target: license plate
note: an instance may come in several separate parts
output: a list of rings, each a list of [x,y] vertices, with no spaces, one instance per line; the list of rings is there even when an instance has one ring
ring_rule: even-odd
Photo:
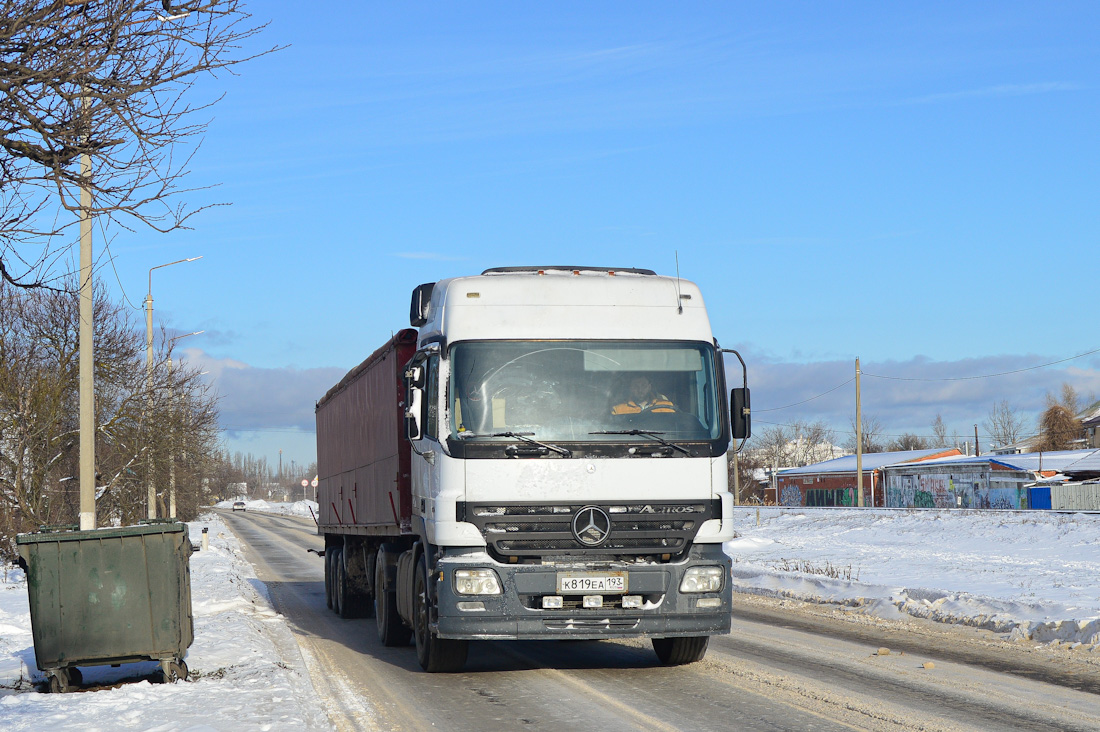
[[[558,573],[557,578],[557,587],[558,593],[563,595],[602,594],[606,593],[617,594],[625,593],[627,589],[627,572],[612,572],[610,573]]]

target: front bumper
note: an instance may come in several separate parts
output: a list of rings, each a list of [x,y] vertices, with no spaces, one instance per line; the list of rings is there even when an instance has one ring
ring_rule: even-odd
[[[440,559],[435,575],[437,616],[432,623],[439,637],[474,640],[593,639],[623,637],[665,637],[727,634],[731,626],[731,561],[718,544],[701,544],[693,546],[687,559],[678,563],[637,564],[620,562],[541,564],[510,565],[497,563],[482,552],[456,550]],[[599,608],[542,609],[542,596],[557,595],[557,573],[577,572],[624,571],[628,573],[628,595],[642,595],[644,602],[641,608],[620,608],[621,595],[604,595],[606,605]],[[496,570],[504,589],[501,595],[459,595],[454,592],[453,570],[486,566]],[[680,582],[690,566],[723,566],[724,584],[717,593],[679,593]],[[712,607],[698,608],[698,599],[708,599]]]

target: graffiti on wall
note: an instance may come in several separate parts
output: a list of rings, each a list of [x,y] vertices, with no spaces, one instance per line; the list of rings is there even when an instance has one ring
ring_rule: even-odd
[[[946,508],[1019,509],[1024,502],[1018,487],[990,487],[982,481],[972,481],[960,476],[959,480],[948,474],[926,474],[922,475],[887,475],[887,506],[905,508]]]
[[[789,506],[802,506],[802,494],[800,489],[794,485],[784,485],[781,491],[780,500],[780,505]]]

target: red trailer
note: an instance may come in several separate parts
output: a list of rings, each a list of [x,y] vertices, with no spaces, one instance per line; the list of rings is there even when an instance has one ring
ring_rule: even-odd
[[[328,391],[316,405],[318,468],[318,533],[326,537],[326,586],[329,606],[338,609],[343,616],[354,616],[368,613],[375,556],[383,542],[404,542],[411,533],[410,444],[404,437],[404,368],[416,350],[417,331],[404,328]],[[344,582],[333,582],[341,568]]]

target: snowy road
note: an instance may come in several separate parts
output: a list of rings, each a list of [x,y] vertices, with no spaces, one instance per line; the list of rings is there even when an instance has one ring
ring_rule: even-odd
[[[705,662],[682,668],[659,667],[647,641],[481,643],[472,647],[466,671],[452,675],[422,674],[411,648],[385,648],[376,640],[373,620],[342,620],[325,608],[321,558],[304,550],[323,546],[309,519],[249,512],[245,515],[222,512],[298,642],[333,725],[339,729],[456,730],[570,729],[574,728],[727,730],[956,729],[1100,730],[1100,695],[1035,680],[1044,674],[1001,673],[996,662],[997,650],[967,636],[972,630],[946,628],[920,632],[921,624],[907,623],[904,629],[861,616],[859,633],[820,612],[800,612],[793,603],[764,598],[748,598],[730,636],[714,639]],[[1072,678],[1075,668],[1063,664],[1048,671],[1049,678]],[[895,649],[878,655],[878,648],[894,643]],[[1042,672],[1042,660],[1031,659],[1031,665]]]

